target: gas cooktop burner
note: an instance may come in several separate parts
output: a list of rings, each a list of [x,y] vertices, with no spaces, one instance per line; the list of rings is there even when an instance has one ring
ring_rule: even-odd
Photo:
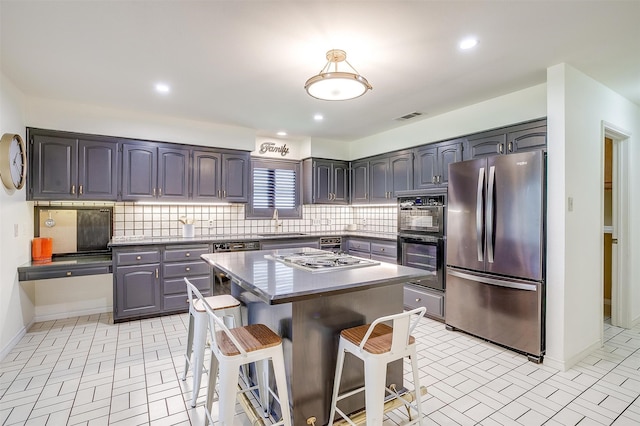
[[[264,256],[283,263],[295,267],[311,272],[326,272],[377,265],[380,263],[378,262],[366,259],[359,258],[345,254],[341,254],[322,251],[314,252],[298,252],[283,254],[273,253],[275,254]]]

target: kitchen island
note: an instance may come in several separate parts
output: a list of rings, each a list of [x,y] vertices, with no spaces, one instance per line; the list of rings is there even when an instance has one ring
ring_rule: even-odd
[[[383,262],[373,262],[345,267],[311,270],[303,266],[295,266],[282,258],[292,254],[313,255],[320,251],[313,248],[203,254],[202,258],[232,278],[232,295],[245,304],[248,324],[263,323],[282,336],[294,425],[304,425],[309,417],[317,417],[317,425],[326,424],[329,412],[339,335],[342,329],[371,322],[379,317],[403,311],[403,283],[426,278],[426,271]],[[342,381],[343,389],[360,387],[364,381],[362,363],[349,355],[346,359]],[[389,365],[387,373],[387,385],[392,383],[401,388],[403,381],[402,360]],[[364,406],[364,394],[358,394],[342,402],[346,412],[356,411]]]

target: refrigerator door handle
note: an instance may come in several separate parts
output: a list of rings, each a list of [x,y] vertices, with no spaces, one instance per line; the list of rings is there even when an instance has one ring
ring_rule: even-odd
[[[479,171],[477,187],[476,214],[476,226],[477,248],[477,258],[480,263],[484,260],[483,245],[483,217],[484,203],[483,194],[484,184],[485,168],[481,167]]]
[[[476,282],[498,286],[515,289],[521,290],[532,291],[537,291],[537,285],[533,284],[522,283],[510,281],[505,281],[497,279],[482,276],[478,276],[451,269],[447,269],[447,274],[460,278]]]
[[[487,189],[487,251],[488,263],[494,263],[494,234],[495,214],[494,205],[495,177],[495,166],[491,166],[489,169],[489,175]]]

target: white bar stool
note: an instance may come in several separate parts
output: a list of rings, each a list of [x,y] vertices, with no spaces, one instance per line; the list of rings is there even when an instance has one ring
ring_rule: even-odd
[[[184,279],[187,286],[189,309],[189,319],[188,338],[185,359],[185,366],[182,381],[186,380],[189,367],[193,367],[193,393],[191,402],[191,406],[195,408],[197,398],[199,393],[204,359],[208,323],[207,314],[201,301],[194,298],[192,288],[197,290],[195,286],[185,277]],[[241,305],[239,301],[230,295],[219,295],[204,298],[213,311],[219,316],[233,319],[229,323],[229,327],[234,327],[242,324],[240,307]]]
[[[423,424],[422,417],[419,378],[415,340],[411,334],[427,309],[422,307],[413,310],[376,319],[373,323],[342,330],[340,334],[339,347],[334,382],[331,409],[328,425],[333,424],[336,412],[350,424],[356,426],[337,406],[337,402],[365,390],[366,418],[366,426],[383,425],[384,401],[387,392],[404,401],[405,405],[417,411],[417,418],[406,424]],[[396,392],[385,387],[387,364],[408,356],[411,361],[415,393],[415,403],[411,403]],[[339,395],[340,384],[346,351],[363,360],[364,364],[365,386]],[[392,320],[392,327],[383,323]],[[419,314],[412,321],[411,316],[415,314]]]
[[[217,376],[219,371],[219,414],[218,425],[223,426],[229,426],[233,424],[239,374],[240,367],[250,363],[255,363],[258,368],[258,378],[259,382],[266,379],[269,359],[271,358],[278,392],[277,396],[266,384],[247,388],[238,391],[243,392],[265,388],[269,391],[259,392],[262,400],[269,392],[280,405],[282,419],[273,425],[291,426],[291,418],[282,343],[282,339],[264,324],[256,324],[229,329],[195,287],[187,281],[191,289],[205,309],[209,320],[209,330],[211,342],[211,357],[205,410],[207,418],[205,425],[213,421],[211,411]]]

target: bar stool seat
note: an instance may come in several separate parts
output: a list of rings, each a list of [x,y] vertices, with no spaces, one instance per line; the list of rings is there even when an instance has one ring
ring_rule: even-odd
[[[216,382],[219,372],[219,414],[218,425],[223,426],[231,426],[233,422],[240,368],[249,363],[255,363],[259,385],[243,389],[239,392],[244,392],[259,389],[261,401],[268,400],[266,393],[270,393],[279,404],[282,416],[281,420],[273,425],[291,426],[291,418],[282,344],[282,339],[264,324],[255,324],[229,329],[224,322],[206,302],[206,300],[194,286],[187,281],[187,284],[205,309],[209,323],[209,333],[211,340],[211,357],[209,371],[209,381],[207,389],[207,401],[205,406],[206,420],[205,425],[213,421],[211,412]],[[272,362],[278,395],[268,388],[268,363],[270,359]]]
[[[383,425],[384,405],[386,393],[402,400],[407,408],[412,407],[417,413],[417,417],[407,424],[423,424],[422,415],[417,357],[415,346],[415,339],[411,334],[427,309],[423,307],[413,310],[376,319],[373,323],[342,330],[340,334],[338,354],[335,373],[330,415],[328,425],[333,424],[336,413],[350,424],[356,426],[343,411],[338,408],[337,404],[341,400],[361,392],[365,391],[366,417],[366,426]],[[414,404],[402,396],[394,389],[385,388],[387,364],[405,357],[410,357],[415,391],[415,399]],[[345,356],[348,352],[359,358],[364,362],[365,379],[365,386],[340,394],[340,384]],[[392,321],[392,327],[384,323]]]
[[[189,308],[189,320],[188,337],[185,358],[185,366],[182,380],[185,381],[190,366],[193,370],[193,391],[192,395],[191,406],[195,407],[200,388],[205,351],[208,322],[206,310],[201,300],[195,298],[191,286],[196,287],[185,278],[184,279],[187,284],[187,288]],[[230,327],[234,327],[241,324],[241,313],[240,309],[241,303],[231,295],[217,295],[203,298],[215,313],[222,317],[226,317]]]

